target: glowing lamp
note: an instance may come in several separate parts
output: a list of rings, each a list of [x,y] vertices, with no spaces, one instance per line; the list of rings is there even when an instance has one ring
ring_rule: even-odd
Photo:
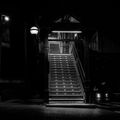
[[[75,33],[74,36],[77,37],[77,33]]]
[[[99,93],[97,93],[96,96],[97,99],[100,99],[101,98],[101,94]]]
[[[105,93],[105,97],[107,98],[108,97],[108,93]]]
[[[8,16],[4,16],[4,20],[7,22],[10,21],[10,17]]]
[[[33,34],[37,35],[38,33],[38,28],[34,26],[35,27],[31,27],[30,29],[30,33]]]
[[[3,24],[8,23],[10,21],[10,17],[6,15],[1,15],[1,19]]]

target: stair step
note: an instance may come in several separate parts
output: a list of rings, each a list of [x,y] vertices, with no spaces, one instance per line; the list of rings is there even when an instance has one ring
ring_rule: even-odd
[[[75,91],[79,90],[77,91],[81,90],[80,86],[79,88],[71,88],[73,89],[70,88],[60,88],[58,89],[62,91],[62,90],[66,89],[66,91],[71,91],[72,89],[77,90]],[[55,90],[59,88],[49,88],[49,90]]]
[[[53,97],[55,98],[51,97],[48,99],[51,101],[80,101],[84,99],[80,97],[75,97],[74,99],[73,97],[71,98],[72,97],[67,98],[69,97],[65,98],[66,97],[62,98],[63,97],[59,98],[61,97],[55,97],[57,98]]]
[[[63,75],[59,76],[61,75],[53,75],[49,77],[50,79],[50,81],[54,79],[55,80],[71,80],[78,81],[78,77],[73,78],[75,77],[71,75],[61,76]]]
[[[48,91],[51,93],[82,93],[82,91],[67,91],[63,90],[65,91],[55,90],[54,91],[52,90]]]
[[[58,66],[54,65],[50,65],[50,69],[66,69],[64,70],[68,69],[72,70],[76,70],[74,66],[70,65],[69,66],[65,65]]]
[[[53,68],[48,70],[50,70],[50,73],[58,72],[71,73],[69,74],[76,73],[77,74],[75,70],[70,70],[69,68],[67,69],[61,69]]]
[[[58,86],[59,85],[68,86],[71,85],[69,86],[73,85],[71,86],[77,86],[77,84],[69,83],[60,83],[62,84],[58,83],[52,83],[49,85],[54,85]]]
[[[72,85],[74,84],[65,84],[67,85],[61,84],[62,85],[59,84],[55,85],[57,84],[52,85],[54,84],[50,84],[50,87],[61,87],[59,88],[63,87],[61,88],[68,88],[66,87],[71,88],[75,87],[74,88],[76,87],[80,87],[80,85],[78,84]]]
[[[64,86],[66,87],[62,86],[57,87],[59,86],[53,86],[49,85],[50,88],[53,89],[71,89],[69,88],[73,89],[77,89],[81,87],[77,86],[79,87],[74,87],[72,86],[70,87],[66,86],[68,87]]]
[[[52,70],[50,71],[54,73],[56,70],[56,72],[59,71],[57,72],[61,71],[60,72],[64,71],[65,73],[70,72],[75,72],[76,73],[75,69],[69,69],[71,68],[64,69],[60,68],[62,69],[53,68],[49,69]]]
[[[55,61],[74,61],[74,59],[72,58],[49,58],[50,60]]]
[[[56,71],[52,70],[51,69],[50,74],[55,75],[59,75],[59,72],[61,74],[65,74],[72,75],[77,76],[75,75],[79,76],[76,72],[70,71]]]
[[[49,81],[58,82],[58,81],[61,82],[68,82],[66,81],[73,82],[77,82],[78,85],[80,83],[76,81],[78,81],[76,77],[76,79],[68,78],[70,79],[65,78],[61,78],[53,77],[48,78],[52,80]]]
[[[79,76],[75,73],[75,74],[69,72],[67,73],[59,72],[51,73],[50,71],[51,76],[55,77],[59,78],[57,77],[62,78],[63,76],[63,78],[67,77],[65,78],[69,77],[73,78],[74,80],[74,78],[77,79],[78,79]]]
[[[51,89],[71,89],[69,88],[74,89],[79,88],[81,87],[55,87],[51,86],[53,87],[50,86]]]
[[[58,80],[63,81],[67,80],[65,81],[76,81],[77,82],[78,81],[78,77],[74,78],[73,76],[69,75],[63,76],[65,77],[56,75],[52,75],[50,76],[49,77],[50,81],[56,80],[57,81]]]
[[[81,92],[81,89],[77,89],[71,88],[72,89],[60,88],[61,89],[57,88],[53,88],[55,89],[50,88],[49,91],[53,91],[54,93],[54,91],[58,92],[56,91],[61,92],[75,92],[73,91],[77,92]]]
[[[64,64],[61,62],[50,62],[50,65],[54,65],[65,66],[73,66],[74,68],[74,66],[73,62],[69,63],[65,62]]]
[[[50,74],[53,75],[59,76],[62,77],[66,77],[64,76],[60,76],[63,75],[67,75],[75,77],[76,75],[76,79],[79,75],[76,73],[74,75],[74,72],[57,72],[57,71],[53,73],[51,70]]]
[[[72,61],[73,63],[74,59],[68,58],[50,58],[48,59],[52,61],[49,62],[55,61],[59,62],[60,61]]]
[[[79,84],[75,81],[70,80],[72,81],[63,80],[52,80],[48,83],[51,84],[49,83],[54,83],[58,82],[59,84],[59,82],[66,83],[71,83],[71,82],[75,84]]]
[[[68,96],[74,97],[78,96],[79,98],[80,96],[83,97],[83,95],[79,94],[71,93],[73,94],[63,93],[65,94],[61,93],[62,94],[58,93],[55,94],[51,93],[53,94],[49,93],[49,96],[53,96],[51,97],[56,96],[57,98],[57,96],[61,97],[65,96],[63,97],[70,97]]]
[[[78,79],[78,75],[68,72],[64,73],[58,73],[60,74],[56,73],[51,73],[50,71],[50,76],[53,77],[51,76],[59,78],[63,77],[67,77],[65,78],[69,77],[74,79]],[[62,76],[63,75],[65,76]]]
[[[71,70],[72,71],[68,70],[51,70],[50,73],[52,74],[61,73],[65,74],[66,72],[66,74],[78,75],[76,72]],[[73,73],[74,73],[75,74],[73,74]]]
[[[60,64],[50,64],[51,69],[52,68],[56,68],[54,67],[58,68],[62,68],[60,69],[64,68],[69,69],[67,68],[75,69],[74,65],[71,64],[71,65],[64,64],[66,65]]]
[[[58,67],[53,67],[48,70],[52,70],[56,71],[54,70],[59,71],[67,71],[65,72],[70,71],[76,72],[75,68],[67,67],[64,68],[60,67],[56,68]]]
[[[60,82],[65,81],[76,81],[78,83],[80,82],[78,80],[80,79],[78,77],[71,75],[65,75],[61,74],[57,75],[55,74],[53,74],[49,76],[50,81],[62,81]]]
[[[50,77],[56,78],[59,79],[63,78],[66,79],[71,79],[78,80],[78,77],[80,77],[73,74],[67,73],[65,74],[64,73],[62,74],[63,73],[56,74],[58,73],[51,73]],[[65,75],[63,76],[63,74]]]
[[[49,84],[79,84],[75,81],[65,81],[67,82],[63,81],[50,81]]]
[[[50,93],[81,93],[83,91],[73,91],[75,90],[71,91],[65,91],[67,90],[61,91],[57,90],[53,91],[50,90]]]
[[[81,85],[73,82],[49,82],[50,86],[51,85],[59,86],[57,85],[61,86],[59,85],[68,86],[79,86]]]
[[[63,59],[69,59],[67,58],[71,59],[75,59],[73,57],[69,55],[68,56],[64,55],[66,56],[49,56],[49,58],[54,59],[58,59],[56,58]]]

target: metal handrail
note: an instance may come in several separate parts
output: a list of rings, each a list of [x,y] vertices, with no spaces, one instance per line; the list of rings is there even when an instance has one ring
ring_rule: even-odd
[[[77,50],[74,44],[73,45],[73,54],[77,63],[78,63],[79,72],[82,73],[82,77],[85,78],[86,78],[84,70],[81,62],[79,56],[77,52]]]
[[[80,75],[82,80],[83,86],[85,89],[85,85],[84,82],[85,84],[84,80],[86,79],[85,73],[83,69],[82,64],[80,60],[79,56],[77,52],[77,50],[74,43],[73,42],[73,47],[72,52],[76,61],[76,62],[78,69],[79,75]],[[85,93],[84,92],[84,94],[85,94]]]

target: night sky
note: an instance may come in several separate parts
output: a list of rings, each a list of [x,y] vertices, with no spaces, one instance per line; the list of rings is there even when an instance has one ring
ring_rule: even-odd
[[[80,20],[81,24],[86,27],[89,27],[96,28],[105,32],[105,34],[109,36],[110,39],[115,39],[113,40],[119,41],[118,39],[120,38],[119,35],[120,30],[119,29],[120,25],[119,8],[119,3],[114,1],[107,0],[101,1],[103,0],[92,0],[88,1],[86,0],[80,1],[82,0],[77,1],[73,0],[71,1],[59,0],[53,1],[49,0],[49,1],[44,0],[40,1],[35,0],[33,1],[26,2],[20,1],[22,2],[17,1],[15,2],[11,2],[3,1],[2,5],[1,3],[0,6],[0,11],[1,13],[6,12],[6,13],[15,14],[21,21],[24,17],[27,19],[33,19],[34,16],[42,16],[47,20],[49,21],[61,16],[66,15],[64,14],[69,14],[77,16]]]
[[[106,1],[103,2],[99,0],[95,1],[89,1],[85,0],[81,1],[65,1],[57,0],[55,1],[40,1],[29,1],[28,3],[26,2],[13,2],[0,4],[0,11],[4,11],[16,14],[25,15],[40,15],[45,16],[51,18],[55,16],[59,16],[65,14],[73,14],[79,16],[79,18],[82,20],[80,21],[86,24],[86,25],[93,26],[101,26],[105,28],[107,26],[112,26],[116,25],[119,21],[119,8],[118,3],[108,1],[104,2]]]

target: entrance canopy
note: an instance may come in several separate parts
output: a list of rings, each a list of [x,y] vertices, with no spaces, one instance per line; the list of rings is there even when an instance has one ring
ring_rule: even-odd
[[[82,28],[80,21],[77,17],[74,17],[70,15],[65,15],[61,17],[60,17],[53,21],[53,22],[52,26],[53,30],[59,31],[57,30],[61,31],[65,31],[63,32],[70,31],[80,31]]]
[[[53,21],[53,24],[51,32],[48,36],[48,40],[53,40],[53,41],[55,40],[60,41],[58,40],[62,41],[60,40],[65,41],[70,41],[77,40],[80,36],[80,35],[82,32],[82,28],[79,20],[74,17],[69,15],[64,15],[66,16],[63,16],[59,18],[58,19]]]
[[[69,23],[80,23],[80,21],[73,17],[69,15],[66,15],[60,18],[53,22],[58,23],[66,22],[65,23],[71,22]]]

